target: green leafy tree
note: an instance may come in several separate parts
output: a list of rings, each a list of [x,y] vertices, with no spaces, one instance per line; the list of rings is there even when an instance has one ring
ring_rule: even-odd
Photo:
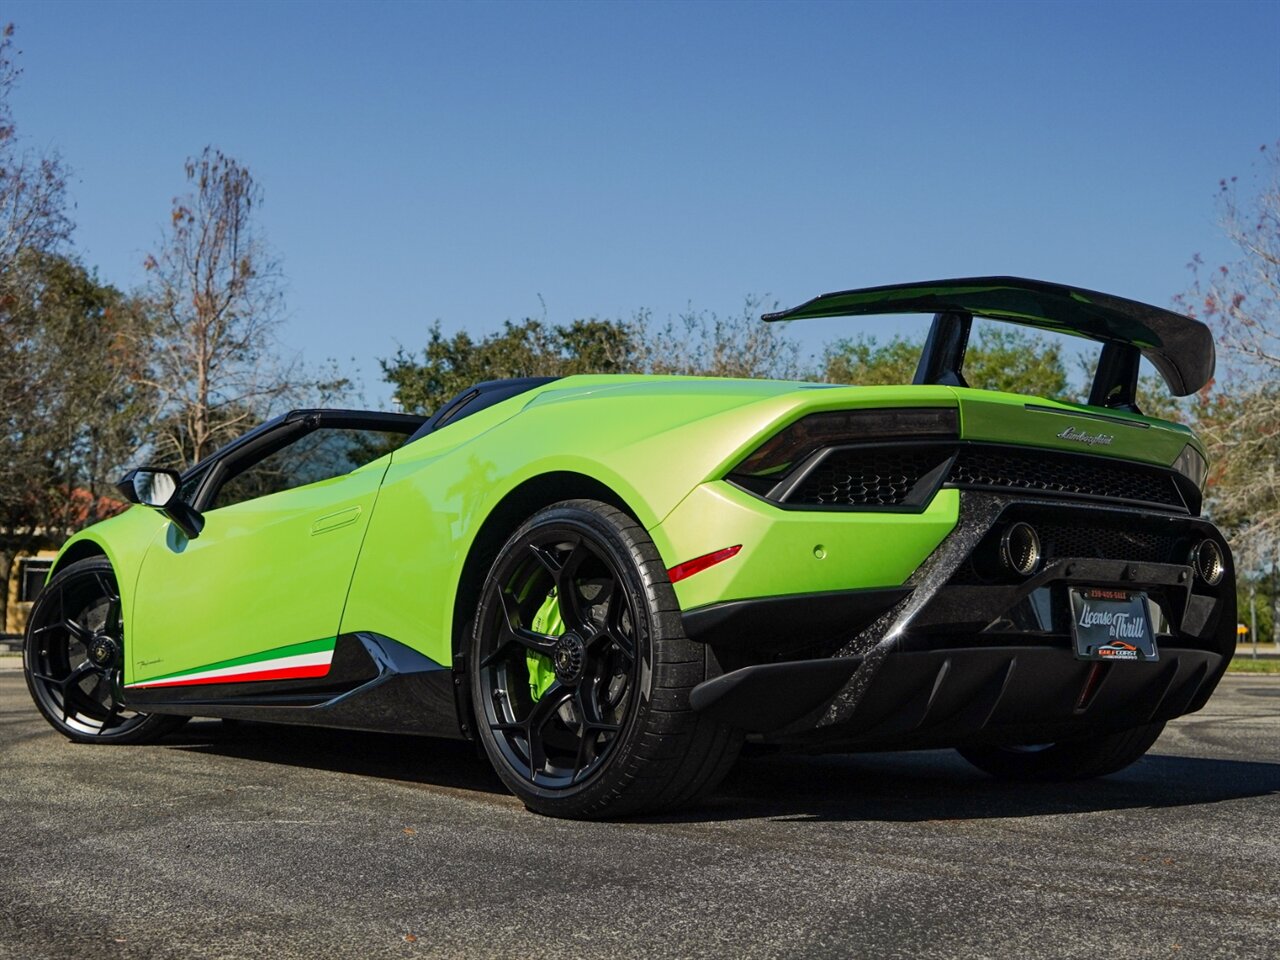
[[[1069,382],[1060,344],[1018,329],[984,328],[974,336],[965,357],[964,372],[967,382],[978,387],[1053,399],[1070,399]],[[911,383],[923,346],[923,341],[896,336],[883,343],[873,336],[867,335],[837,341],[827,347],[823,355],[822,378],[828,382],[873,385]]]
[[[475,383],[498,378],[606,373],[647,373],[757,377],[795,377],[803,375],[798,346],[778,328],[759,323],[760,300],[747,297],[741,313],[726,318],[709,311],[689,311],[661,327],[654,327],[643,311],[632,320],[578,319],[564,325],[533,319],[504,323],[501,330],[477,340],[464,330],[446,337],[438,321],[430,328],[426,346],[417,354],[401,347],[394,356],[380,360],[385,381],[393,387],[397,402],[408,412],[428,414]]]
[[[152,400],[138,377],[145,360],[136,350],[135,332],[140,319],[135,304],[113,287],[103,284],[76,261],[53,254],[30,254],[21,262],[23,298],[11,301],[5,323],[9,336],[0,355],[0,366],[11,361],[25,371],[24,389],[11,392],[0,412],[0,575],[6,576],[16,555],[56,545],[71,532],[122,509],[112,484],[144,439],[138,434]],[[0,615],[6,594],[0,591]]]
[[[826,347],[822,359],[822,380],[833,383],[872,385],[908,384],[912,382],[922,347],[920,342],[896,336],[883,344],[873,335],[860,335],[853,338],[840,339]]]
[[[1012,327],[988,327],[978,334],[966,355],[964,367],[966,377],[970,383],[983,388],[1055,399],[1067,399],[1071,396],[1061,343]]]
[[[507,321],[501,330],[477,340],[464,331],[446,337],[437,321],[430,329],[427,344],[420,354],[413,354],[401,347],[393,357],[380,360],[385,380],[394,387],[396,400],[405,411],[429,415],[454,396],[476,383],[494,379],[535,376],[562,376],[585,373],[617,373],[633,371],[639,361],[636,328],[627,322],[594,319],[576,320],[566,326],[551,325],[531,318],[518,323]]]
[[[14,431],[12,423],[23,418],[45,392],[39,318],[31,307],[38,297],[45,259],[65,248],[70,238],[72,226],[67,214],[66,173],[56,155],[35,155],[21,146],[10,98],[21,74],[14,45],[15,27],[9,24],[0,29],[0,416],[5,416],[11,425],[0,450],[0,504],[12,511],[27,494],[26,481],[30,466],[21,459],[16,445],[23,442],[23,435]]]
[[[66,195],[66,170],[57,154],[30,152],[19,139],[10,99],[19,77],[13,25],[0,27],[0,624],[4,619],[7,590],[3,589],[16,554],[54,543],[67,531],[95,519],[108,505],[98,496],[109,463],[116,458],[124,431],[117,413],[129,404],[117,393],[127,385],[128,354],[117,339],[125,299],[64,256],[72,231]]]

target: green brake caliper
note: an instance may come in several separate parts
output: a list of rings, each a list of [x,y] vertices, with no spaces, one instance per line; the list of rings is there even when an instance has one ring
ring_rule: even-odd
[[[551,658],[528,649],[525,654],[532,699],[537,703],[555,679],[554,667]],[[533,618],[531,629],[535,632],[551,636],[561,636],[565,630],[554,588],[547,596]]]

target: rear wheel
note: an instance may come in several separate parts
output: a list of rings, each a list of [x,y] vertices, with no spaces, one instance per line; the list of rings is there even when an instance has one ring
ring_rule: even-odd
[[[54,728],[76,742],[147,743],[181,726],[187,718],[143,714],[126,707],[122,695],[124,644],[121,604],[114,571],[106,558],[91,558],[71,564],[57,574],[41,592],[32,609],[24,644],[24,671],[29,689],[37,708]]]
[[[530,809],[554,816],[600,819],[692,803],[715,786],[731,766],[741,743],[740,733],[692,712],[687,695],[705,676],[704,649],[684,636],[676,597],[654,545],[638,523],[614,507],[596,501],[577,500],[557,504],[534,515],[503,546],[484,585],[472,639],[469,674],[480,740],[503,781]]]
[[[1161,721],[1086,740],[1061,742],[1029,747],[982,747],[960,748],[958,752],[969,762],[983,771],[1003,779],[1030,781],[1060,781],[1090,779],[1118,772],[1141,758],[1159,737],[1164,727]]]

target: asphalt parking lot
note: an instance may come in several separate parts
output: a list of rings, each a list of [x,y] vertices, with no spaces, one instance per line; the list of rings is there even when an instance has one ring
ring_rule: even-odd
[[[947,752],[828,758],[769,756],[746,758],[710,804],[678,818],[611,824],[560,823],[524,812],[466,745],[399,737],[198,722],[162,746],[105,748],[70,745],[52,732],[31,706],[19,671],[0,669],[0,956],[13,958],[422,956],[493,957],[1280,957],[1280,677],[1229,677],[1207,710],[1172,724],[1149,757],[1121,775],[1088,784],[1028,787],[997,784]]]

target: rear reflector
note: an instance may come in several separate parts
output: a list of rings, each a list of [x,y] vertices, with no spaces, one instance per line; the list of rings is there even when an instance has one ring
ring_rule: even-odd
[[[668,574],[671,582],[674,583],[689,577],[725,560],[732,558],[741,550],[741,545],[734,545],[681,563],[669,569]]]

